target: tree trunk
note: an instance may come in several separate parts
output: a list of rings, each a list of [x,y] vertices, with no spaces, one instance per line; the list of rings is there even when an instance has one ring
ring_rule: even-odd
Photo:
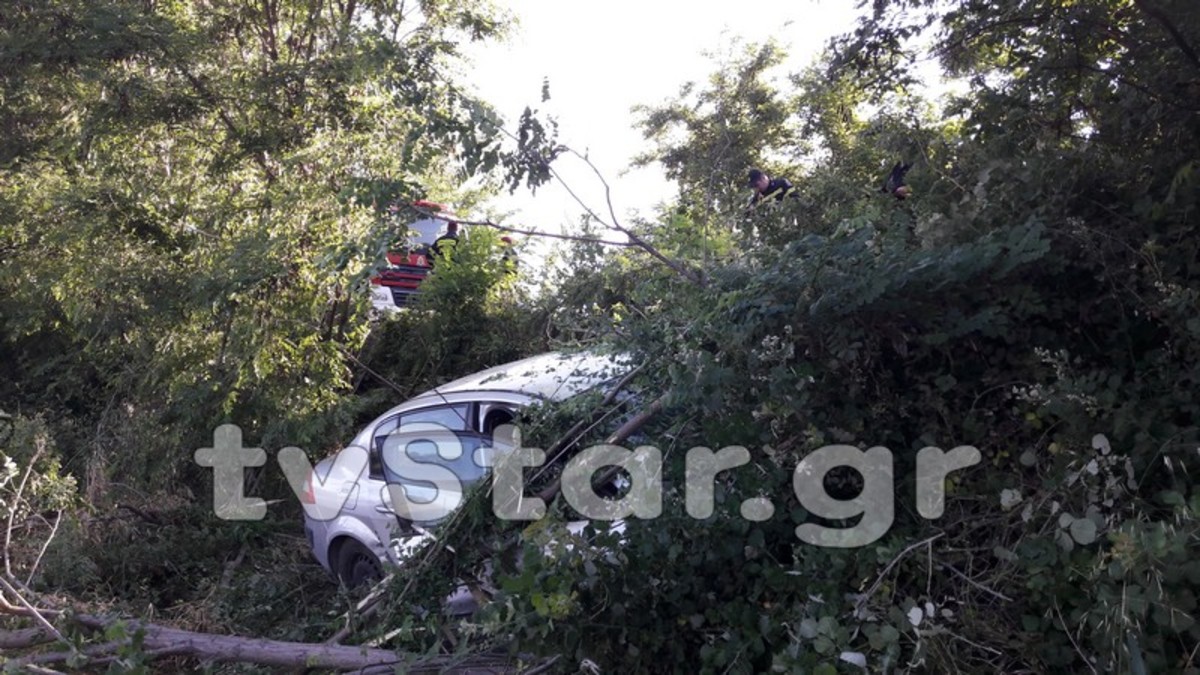
[[[451,656],[431,658],[357,646],[301,643],[228,635],[201,633],[132,620],[126,623],[126,632],[131,635],[139,631],[143,634],[142,651],[149,656],[191,657],[203,661],[223,661],[252,663],[281,668],[313,668],[339,670],[376,670],[381,666],[392,667],[399,666],[408,673],[499,673],[516,672],[515,663],[505,655],[475,655],[464,657]],[[36,646],[47,642],[47,635],[40,629],[24,629],[11,631],[0,631],[0,647],[11,649]],[[9,664],[18,666],[64,662],[73,655],[70,651],[34,654],[10,660]],[[71,620],[88,628],[103,630],[114,624],[117,620],[88,615],[75,615]],[[111,642],[92,650],[89,655],[98,658],[114,654],[125,642]]]

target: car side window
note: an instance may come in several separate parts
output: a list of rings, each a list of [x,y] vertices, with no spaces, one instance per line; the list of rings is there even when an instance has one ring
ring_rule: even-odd
[[[405,427],[419,423],[426,424],[435,424],[452,431],[471,431],[470,414],[470,404],[459,404],[431,407],[402,413],[385,420],[378,425],[374,433],[370,450],[368,467],[370,478],[383,481],[385,477],[382,457],[382,453],[387,437],[393,433],[405,431]]]
[[[400,416],[399,430],[403,431],[405,426],[417,423],[430,423],[438,425],[452,431],[469,431],[473,429],[470,423],[469,404],[459,404],[422,409],[404,413]]]
[[[384,441],[398,426],[400,416],[396,415],[381,422],[374,432],[371,445],[368,454],[368,464],[369,478],[377,480],[383,480],[384,476],[381,454]]]
[[[514,407],[506,404],[496,403],[482,403],[479,410],[480,420],[479,428],[484,438],[490,441],[495,433],[496,428],[505,424],[510,424],[515,420],[516,412]]]

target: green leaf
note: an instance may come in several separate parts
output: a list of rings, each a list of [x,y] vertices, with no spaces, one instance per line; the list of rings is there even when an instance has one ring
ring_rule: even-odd
[[[1186,503],[1184,497],[1180,492],[1172,490],[1158,492],[1157,499],[1163,504],[1169,506],[1182,506]]]
[[[1088,545],[1094,542],[1097,537],[1097,528],[1095,524],[1092,520],[1086,518],[1082,518],[1071,521],[1069,529],[1070,534],[1074,541],[1082,545]]]
[[[935,380],[935,384],[940,391],[947,392],[953,389],[957,383],[957,379],[952,375],[947,374],[940,376]]]

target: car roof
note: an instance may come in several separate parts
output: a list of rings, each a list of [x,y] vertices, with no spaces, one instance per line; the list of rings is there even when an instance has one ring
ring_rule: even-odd
[[[551,401],[564,400],[621,376],[633,368],[629,359],[621,356],[586,351],[577,353],[552,352],[498,366],[458,379],[425,392],[415,399],[436,398],[458,393],[477,391],[498,391],[513,392]]]

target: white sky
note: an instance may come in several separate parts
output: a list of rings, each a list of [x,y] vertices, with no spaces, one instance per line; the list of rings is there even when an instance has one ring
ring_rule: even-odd
[[[713,71],[713,61],[701,53],[725,54],[736,36],[754,44],[773,38],[790,56],[784,71],[796,71],[809,64],[832,36],[848,31],[858,13],[851,0],[778,0],[755,5],[707,0],[497,0],[519,19],[517,32],[507,43],[484,45],[470,50],[473,62],[466,74],[480,96],[497,108],[513,130],[526,104],[555,115],[560,125],[560,141],[589,156],[611,184],[617,215],[625,219],[631,211],[649,215],[650,208],[674,195],[674,186],[654,170],[640,170],[621,175],[645,145],[630,110],[635,104],[657,104],[676,95],[685,81],[702,81]],[[535,196],[523,188],[497,202],[500,209],[514,213],[505,223],[555,232],[574,225],[583,211],[557,183],[539,188]],[[607,217],[602,187],[583,162],[565,157],[554,165],[572,189]],[[543,78],[549,78],[551,101],[539,103]]]

